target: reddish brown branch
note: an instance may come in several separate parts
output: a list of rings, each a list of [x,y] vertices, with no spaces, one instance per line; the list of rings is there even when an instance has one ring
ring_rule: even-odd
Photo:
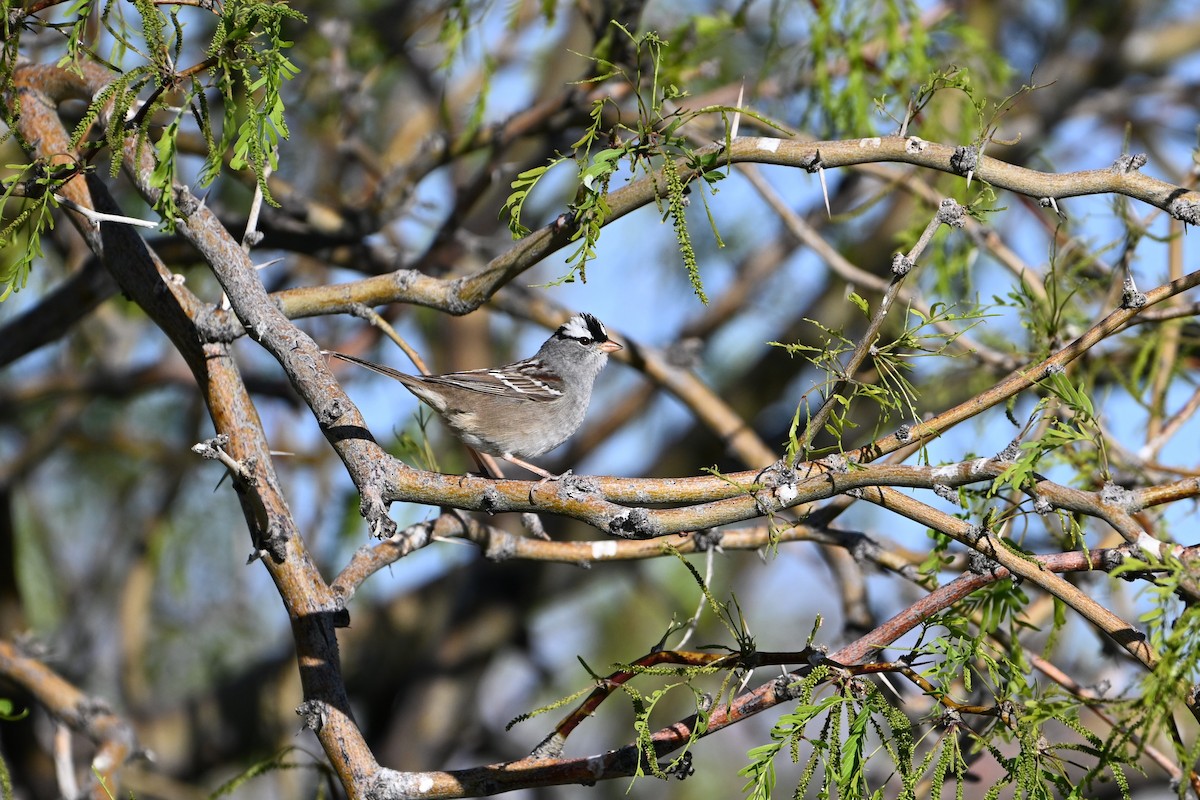
[[[876,668],[863,667],[881,650],[978,589],[995,582],[1012,578],[1012,573],[1002,566],[985,573],[967,573],[925,596],[860,639],[812,663],[744,693],[708,712],[702,727],[699,715],[690,716],[656,732],[651,739],[657,756],[661,758],[688,744],[697,736],[708,736],[739,721],[796,698],[793,686],[817,663],[830,663],[865,672]],[[404,791],[403,787],[421,786],[424,797],[450,798],[494,794],[518,788],[576,783],[631,776],[637,771],[641,755],[636,745],[630,745],[598,755],[583,758],[541,759],[534,756],[518,761],[447,772],[400,773],[382,769],[377,784],[381,793]],[[1119,548],[1029,557],[1042,569],[1049,571],[1078,571],[1102,569],[1129,549]],[[688,654],[690,661],[731,659],[727,666],[736,663],[737,655]],[[798,653],[764,654],[793,664]],[[964,706],[969,710],[992,714],[999,713],[989,706]],[[599,686],[587,702],[610,692]],[[551,752],[558,743],[553,733],[546,741]],[[673,658],[652,653],[653,658]]]

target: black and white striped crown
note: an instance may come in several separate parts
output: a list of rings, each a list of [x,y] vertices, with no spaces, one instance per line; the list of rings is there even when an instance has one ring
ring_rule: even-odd
[[[559,338],[574,339],[584,344],[608,342],[609,338],[605,326],[594,316],[587,313],[581,313],[572,317],[558,329],[555,335]]]

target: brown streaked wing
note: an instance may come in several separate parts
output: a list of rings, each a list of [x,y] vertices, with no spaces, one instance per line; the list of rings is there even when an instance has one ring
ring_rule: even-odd
[[[516,399],[543,402],[554,400],[562,395],[561,379],[536,368],[515,365],[506,369],[484,369],[424,377],[424,381],[431,384],[440,384],[491,395],[508,395]]]

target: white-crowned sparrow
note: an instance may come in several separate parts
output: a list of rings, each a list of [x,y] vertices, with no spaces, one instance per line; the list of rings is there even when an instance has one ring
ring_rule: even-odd
[[[544,454],[558,446],[578,429],[586,414],[595,378],[607,362],[608,353],[621,349],[621,345],[609,339],[604,325],[594,316],[584,313],[573,316],[556,331],[531,358],[500,367],[428,376],[410,375],[363,359],[332,351],[323,352],[396,379],[418,398],[434,409],[466,444],[475,450],[510,461],[546,478],[557,477],[523,459]]]

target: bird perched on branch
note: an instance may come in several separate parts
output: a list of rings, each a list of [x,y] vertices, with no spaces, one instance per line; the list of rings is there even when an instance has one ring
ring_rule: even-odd
[[[555,449],[581,426],[590,401],[594,381],[611,353],[622,348],[609,338],[605,326],[592,314],[582,313],[572,317],[548,338],[533,357],[499,367],[427,376],[412,375],[350,355],[332,351],[321,352],[395,379],[439,414],[462,441],[474,450],[504,459],[550,480],[558,477],[525,460]]]

